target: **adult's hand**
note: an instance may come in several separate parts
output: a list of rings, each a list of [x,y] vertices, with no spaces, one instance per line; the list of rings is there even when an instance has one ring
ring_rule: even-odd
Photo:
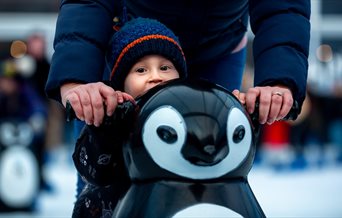
[[[66,102],[69,101],[78,119],[86,122],[86,124],[91,125],[100,126],[103,120],[105,112],[107,116],[111,116],[114,112],[118,104],[122,103],[127,100],[134,102],[133,97],[128,94],[123,92],[117,91],[101,82],[94,83],[83,84],[75,83],[70,83],[64,84],[61,88],[61,96],[63,105],[66,106]]]
[[[259,122],[264,125],[265,123],[270,124],[285,117],[289,112],[293,104],[293,98],[291,90],[285,86],[277,85],[278,86],[273,86],[257,87],[249,88],[246,93],[239,92],[238,90],[234,90],[233,93],[240,101],[240,102],[246,106],[247,111],[251,114],[254,112],[255,108],[256,101],[259,101]]]

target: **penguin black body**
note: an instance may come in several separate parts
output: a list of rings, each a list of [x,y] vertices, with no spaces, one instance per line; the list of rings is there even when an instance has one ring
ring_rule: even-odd
[[[140,97],[137,101],[138,109],[136,119],[128,140],[124,143],[123,152],[125,162],[132,184],[128,191],[115,208],[113,217],[182,217],[186,216],[199,217],[216,217],[220,216],[231,217],[265,217],[263,212],[249,185],[247,177],[253,163],[255,152],[255,128],[246,110],[234,96],[224,88],[203,80],[177,80],[155,87]]]

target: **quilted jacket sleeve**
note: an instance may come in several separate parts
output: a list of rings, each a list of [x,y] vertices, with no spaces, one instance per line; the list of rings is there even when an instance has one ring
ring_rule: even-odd
[[[82,83],[98,81],[102,78],[103,68],[103,62],[105,49],[112,32],[112,23],[116,8],[113,0],[64,0],[61,4],[59,15],[57,20],[55,37],[54,42],[54,49],[49,76],[46,86],[47,96],[56,100],[60,100],[59,87],[66,82],[82,82]]]
[[[278,83],[286,85],[290,87],[296,100],[301,105],[305,97],[308,66],[309,45],[310,35],[310,0],[294,0],[288,1],[280,0],[276,1],[262,0],[250,0],[250,19],[252,31],[255,35],[253,46],[255,69],[255,77],[254,82],[256,86],[277,84]]]

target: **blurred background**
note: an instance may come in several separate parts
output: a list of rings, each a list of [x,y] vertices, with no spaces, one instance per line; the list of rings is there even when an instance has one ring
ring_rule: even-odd
[[[72,123],[65,122],[64,109],[57,103],[46,98],[43,91],[48,72],[53,49],[54,32],[59,6],[59,0],[0,0],[0,217],[71,217],[76,189],[76,173],[71,158],[74,141],[72,134]],[[342,217],[342,208],[339,203],[342,199],[342,27],[342,0],[312,0],[312,28],[307,95],[301,115],[295,122],[280,122],[265,126],[262,130],[254,165],[249,175],[249,182],[267,217]],[[249,32],[248,57],[243,88],[246,89],[251,86],[253,79],[253,65],[251,57],[253,34]]]

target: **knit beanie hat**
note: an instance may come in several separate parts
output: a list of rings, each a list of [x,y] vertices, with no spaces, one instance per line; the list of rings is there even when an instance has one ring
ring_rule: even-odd
[[[109,48],[106,57],[106,61],[107,73],[104,74],[106,80],[111,80],[111,85],[116,89],[123,90],[125,78],[133,65],[141,58],[147,55],[158,54],[170,60],[175,66],[180,75],[180,79],[186,77],[187,72],[185,58],[183,51],[177,38],[171,30],[161,23],[155,20],[146,18],[136,18],[129,21],[117,32],[113,34]]]

